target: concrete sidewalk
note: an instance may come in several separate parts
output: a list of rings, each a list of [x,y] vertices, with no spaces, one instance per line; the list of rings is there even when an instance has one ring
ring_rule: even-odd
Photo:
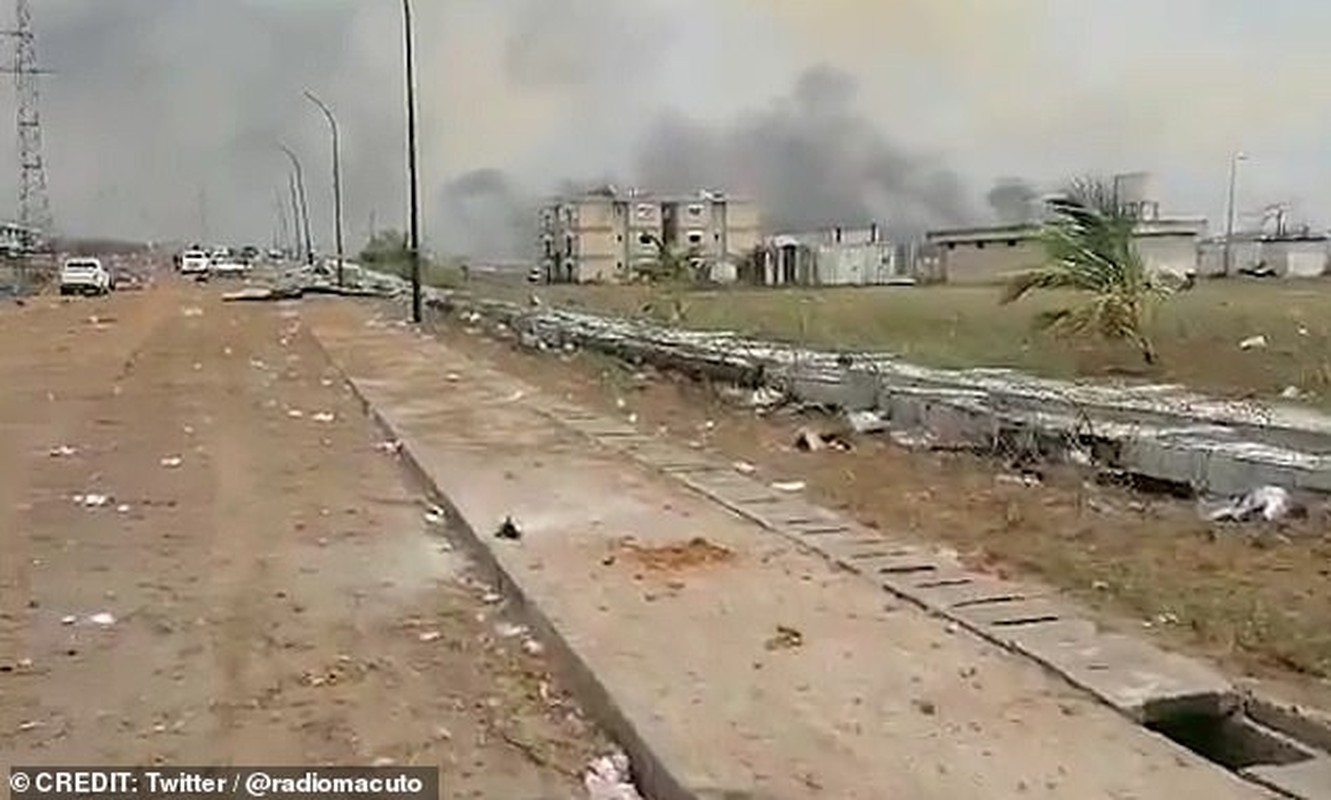
[[[655,798],[1032,798],[1250,798],[1267,796],[1235,776],[1137,726],[1032,664],[889,597],[882,589],[607,449],[547,417],[533,389],[407,331],[368,325],[362,309],[322,305],[306,312],[316,334],[353,386],[469,527],[563,660],[583,699],[630,750],[644,790]],[[697,538],[729,550],[730,556],[698,565],[685,556],[710,552],[699,545],[683,551],[664,571],[622,542],[628,536],[641,548],[683,545]],[[523,529],[521,541],[501,540],[492,534],[510,514]]]

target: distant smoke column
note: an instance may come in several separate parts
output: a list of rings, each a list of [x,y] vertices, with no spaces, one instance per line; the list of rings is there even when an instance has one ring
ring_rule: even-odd
[[[19,223],[46,233],[50,231],[52,223],[44,161],[39,107],[40,103],[35,37],[32,22],[29,0],[15,0],[16,29],[11,34],[16,40],[14,65],[11,71],[15,77],[17,101],[17,119],[20,165],[19,200]]]

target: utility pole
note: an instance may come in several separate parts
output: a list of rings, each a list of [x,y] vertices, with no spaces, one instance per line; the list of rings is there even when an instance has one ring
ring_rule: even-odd
[[[403,15],[405,46],[405,79],[406,83],[408,171],[410,203],[410,228],[409,251],[412,291],[412,321],[419,325],[423,320],[421,280],[419,187],[418,176],[416,129],[416,98],[413,29],[411,0],[403,0]]]
[[[337,283],[339,287],[344,286],[344,251],[343,228],[342,191],[340,156],[340,141],[338,124],[330,108],[309,90],[304,95],[323,112],[331,128],[333,153],[332,160],[335,215],[335,229],[337,260]]]
[[[294,246],[291,251],[294,258],[300,259],[302,248],[300,232],[300,213],[299,198],[294,170],[289,176],[289,188],[292,210],[293,232],[292,238]]]
[[[277,222],[278,220],[277,233],[278,239],[273,249],[282,250],[287,250],[290,240],[290,234],[287,224],[287,219],[284,200],[280,189],[276,191],[275,200],[275,208],[277,212]]]
[[[1223,248],[1223,275],[1227,277],[1231,274],[1232,250],[1232,241],[1234,233],[1235,219],[1235,200],[1238,164],[1248,158],[1242,151],[1233,154],[1230,164],[1228,189],[1226,233]]]
[[[50,71],[37,69],[36,39],[33,27],[30,0],[15,0],[15,29],[3,32],[16,40],[15,55],[12,66],[0,71],[14,75],[17,98],[17,118],[19,161],[19,223],[25,227],[36,230],[38,240],[46,240],[51,233],[53,222],[50,206],[43,150],[43,139],[40,116],[40,95],[38,77]]]
[[[313,267],[314,261],[308,206],[303,177],[303,171],[300,161],[294,151],[284,145],[278,145],[288,157],[293,165],[303,230],[307,264]]]

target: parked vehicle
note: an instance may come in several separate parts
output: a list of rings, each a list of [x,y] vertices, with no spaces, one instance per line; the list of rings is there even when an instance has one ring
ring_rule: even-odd
[[[189,250],[182,254],[179,268],[182,275],[191,274],[202,274],[208,272],[211,260],[208,254],[201,250]]]
[[[111,292],[112,282],[110,274],[103,266],[100,260],[93,258],[76,258],[65,261],[60,274],[59,288],[61,295],[81,294],[86,295],[103,295]]]
[[[224,255],[213,259],[210,269],[212,273],[220,277],[238,277],[247,274],[251,267],[244,261],[234,256]]]

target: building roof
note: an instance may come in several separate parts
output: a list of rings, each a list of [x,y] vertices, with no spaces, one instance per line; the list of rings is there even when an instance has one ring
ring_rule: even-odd
[[[1039,236],[1042,227],[1037,223],[1011,224],[939,230],[926,232],[926,241],[937,244],[964,243],[974,243],[1011,240],[1030,240]],[[1206,228],[1206,219],[1198,217],[1173,217],[1138,221],[1134,235],[1140,237],[1173,236],[1199,236]]]

